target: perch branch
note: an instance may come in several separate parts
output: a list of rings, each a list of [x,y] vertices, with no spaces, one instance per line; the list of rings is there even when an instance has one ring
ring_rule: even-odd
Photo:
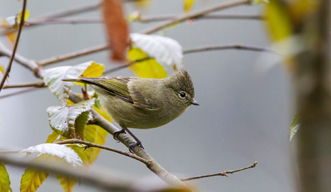
[[[253,168],[257,165],[257,161],[255,161],[252,165],[242,168],[234,170],[223,171],[223,172],[212,174],[205,175],[193,177],[182,179],[180,180],[185,181],[186,181],[198,179],[210,177],[219,176],[224,176],[228,177],[227,174],[231,174],[245,170],[252,168]]]
[[[182,181],[172,174],[168,172],[151,157],[145,150],[138,146],[137,146],[132,149],[135,154],[140,157],[148,161],[150,163],[146,166],[164,181],[169,184],[172,185],[183,187],[187,187]],[[98,125],[104,129],[108,132],[113,135],[113,134],[116,130],[117,131],[121,130],[105,119],[97,112],[93,109],[92,108],[91,112],[96,123]],[[128,148],[130,144],[135,143],[135,140],[127,135],[128,134],[119,134],[117,137],[119,141],[123,143]],[[82,100],[81,98],[74,94],[75,93],[70,92],[69,97],[70,100],[76,103]]]
[[[194,48],[188,49],[183,51],[183,54],[188,54],[192,53],[208,51],[217,50],[234,49],[243,50],[256,51],[276,53],[276,51],[268,48],[259,47],[255,46],[245,45],[235,44],[233,45],[219,45],[209,46],[205,46]]]
[[[9,75],[11,68],[15,55],[18,45],[22,28],[24,24],[24,20],[25,12],[26,8],[27,0],[24,0],[23,3],[22,13],[19,27],[14,46],[12,56],[11,54],[10,60],[4,75],[0,84],[0,93],[2,89],[6,80]]]
[[[103,149],[117,153],[134,159],[139,161],[147,165],[149,164],[149,161],[146,160],[136,155],[129,152],[126,152],[115,149],[105,146],[96,144],[89,142],[84,141],[76,139],[69,139],[67,140],[60,141],[55,143],[58,144],[82,144],[86,146],[85,148],[93,147]]]
[[[24,89],[26,90],[19,91],[12,93],[1,96],[0,95],[0,99],[4,99],[3,98],[14,96],[17,95],[24,93],[30,92],[35,90],[39,90],[37,88],[33,87],[32,88]]]

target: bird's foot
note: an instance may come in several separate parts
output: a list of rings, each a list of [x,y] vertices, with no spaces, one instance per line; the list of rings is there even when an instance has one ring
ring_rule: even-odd
[[[117,142],[118,140],[118,135],[121,133],[127,134],[126,133],[124,129],[119,130],[121,131],[116,131],[113,133],[113,137]]]
[[[135,143],[133,143],[129,145],[129,150],[132,154],[133,153],[133,149],[132,151],[133,147],[138,146],[140,146],[143,150],[144,148],[140,140],[139,140]]]

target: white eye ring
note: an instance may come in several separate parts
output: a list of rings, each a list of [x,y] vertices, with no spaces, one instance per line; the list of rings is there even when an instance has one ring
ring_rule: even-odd
[[[181,92],[180,91],[179,96],[183,98],[186,97],[186,93],[185,92]]]

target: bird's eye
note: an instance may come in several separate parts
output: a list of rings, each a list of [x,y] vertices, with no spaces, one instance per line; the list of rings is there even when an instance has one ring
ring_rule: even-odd
[[[180,95],[183,99],[186,95],[186,93],[184,92],[180,92]]]

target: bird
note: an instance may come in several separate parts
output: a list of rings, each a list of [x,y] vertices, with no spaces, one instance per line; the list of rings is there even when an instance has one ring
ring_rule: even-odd
[[[199,104],[194,98],[195,95],[193,83],[188,72],[183,69],[175,71],[174,74],[166,78],[160,79],[114,76],[94,78],[82,77],[75,79],[63,79],[63,81],[78,82],[88,84],[92,87],[99,96],[100,102],[107,112],[119,125],[122,129],[113,133],[114,139],[117,139],[119,134],[128,132],[135,140],[136,142],[129,145],[129,151],[132,152],[132,147],[139,146],[144,148],[141,141],[127,128],[147,129],[159,127],[168,123],[180,116],[183,113],[192,105],[198,106]]]

